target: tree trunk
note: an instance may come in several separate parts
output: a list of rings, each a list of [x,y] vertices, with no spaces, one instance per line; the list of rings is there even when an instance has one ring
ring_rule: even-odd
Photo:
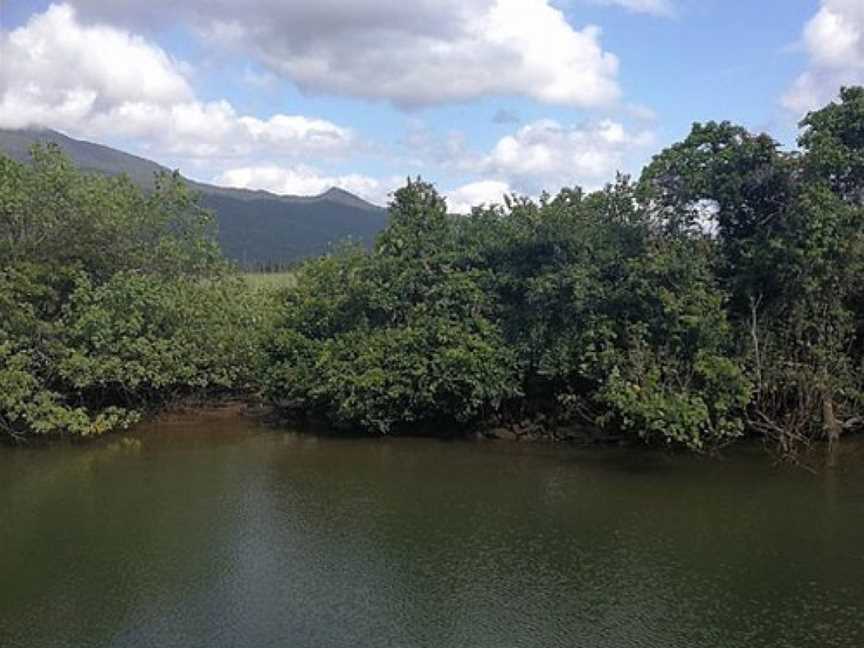
[[[823,429],[829,441],[829,444],[832,444],[839,439],[841,433],[842,427],[835,414],[833,399],[829,391],[827,391],[823,394],[822,403]]]

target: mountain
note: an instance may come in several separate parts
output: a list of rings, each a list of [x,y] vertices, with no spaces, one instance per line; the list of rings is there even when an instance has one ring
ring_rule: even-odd
[[[300,196],[278,195],[265,191],[228,188],[187,180],[190,186],[201,193],[201,204],[214,212],[218,223],[220,244],[226,257],[246,267],[287,263],[322,254],[336,242],[349,239],[368,245],[387,222],[387,211],[341,189],[333,188],[318,196]],[[111,175],[126,173],[133,182],[145,189],[153,189],[154,174],[167,169],[152,161],[105,146],[72,138],[52,130],[0,130],[0,152],[18,161],[29,162],[29,147],[38,142],[56,142],[76,165],[83,170]]]

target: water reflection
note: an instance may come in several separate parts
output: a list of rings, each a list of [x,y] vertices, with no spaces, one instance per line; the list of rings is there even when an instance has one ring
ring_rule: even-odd
[[[325,439],[265,431],[235,420],[178,419],[129,438],[95,446],[0,453],[0,646],[512,646],[659,647],[864,646],[859,602],[864,599],[864,469],[860,444],[841,447],[835,469],[815,474],[775,466],[760,452],[746,452],[718,461],[622,450],[582,451],[563,447],[400,440]]]

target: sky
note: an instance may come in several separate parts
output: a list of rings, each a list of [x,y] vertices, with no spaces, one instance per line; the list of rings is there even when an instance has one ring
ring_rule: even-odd
[[[616,172],[635,174],[661,149],[685,137],[694,121],[729,120],[774,137],[786,148],[794,148],[798,122],[805,113],[834,99],[842,85],[864,84],[864,0],[242,0],[0,0],[0,128],[46,127],[147,157],[203,182],[300,195],[318,194],[335,185],[382,205],[408,176],[432,180],[456,212],[479,203],[500,202],[504,192],[532,196],[576,185],[592,191],[615,179]]]

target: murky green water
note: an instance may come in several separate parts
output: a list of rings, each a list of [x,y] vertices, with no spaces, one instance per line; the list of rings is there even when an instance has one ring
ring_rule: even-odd
[[[133,646],[444,647],[727,648],[864,646],[864,447],[856,443],[841,448],[837,468],[818,475],[773,466],[759,449],[715,461],[622,450],[590,451],[554,446],[407,440],[330,440],[275,433],[238,420],[180,420],[144,431],[125,442],[115,438],[98,447],[62,447],[48,451],[0,449],[0,646]]]

